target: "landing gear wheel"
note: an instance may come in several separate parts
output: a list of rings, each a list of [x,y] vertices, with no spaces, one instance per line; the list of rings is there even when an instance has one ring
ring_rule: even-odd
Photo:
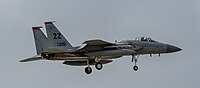
[[[138,66],[134,66],[133,68],[136,72],[138,70]]]
[[[92,68],[90,67],[86,67],[85,70],[86,75],[87,74],[91,74],[92,70]]]
[[[98,70],[101,70],[103,67],[102,63],[99,62],[95,64],[95,68]]]

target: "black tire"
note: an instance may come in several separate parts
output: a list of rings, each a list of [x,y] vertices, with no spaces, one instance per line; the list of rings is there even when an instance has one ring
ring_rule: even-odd
[[[95,68],[98,70],[101,70],[103,67],[102,63],[99,62],[95,64]]]
[[[86,75],[87,74],[91,74],[92,72],[92,68],[90,67],[86,67],[85,70]]]
[[[134,66],[133,68],[136,72],[138,70],[138,66]]]

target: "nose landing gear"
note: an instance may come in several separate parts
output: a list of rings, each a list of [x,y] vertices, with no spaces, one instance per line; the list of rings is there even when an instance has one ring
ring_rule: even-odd
[[[133,68],[136,72],[138,70],[138,66],[133,66]]]
[[[132,62],[134,62],[133,70],[136,71],[138,70],[138,68],[137,64],[139,55],[135,56],[136,55],[132,55]]]

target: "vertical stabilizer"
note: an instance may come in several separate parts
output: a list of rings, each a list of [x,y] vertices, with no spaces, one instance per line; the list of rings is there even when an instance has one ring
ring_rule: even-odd
[[[63,35],[57,28],[53,23],[54,22],[45,22],[45,25],[48,38],[49,47],[52,48],[59,49],[67,51],[73,48],[72,46]]]
[[[47,38],[44,34],[44,33],[39,29],[43,27],[32,27],[34,36],[35,43],[37,54],[37,55],[41,54],[43,51],[48,49],[48,43]]]

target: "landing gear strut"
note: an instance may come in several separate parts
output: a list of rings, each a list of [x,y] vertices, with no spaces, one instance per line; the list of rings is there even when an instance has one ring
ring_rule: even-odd
[[[91,74],[92,73],[92,69],[89,65],[89,60],[87,60],[87,67],[85,69],[85,73],[87,74]]]
[[[132,55],[132,62],[134,62],[134,66],[133,67],[134,71],[137,71],[138,69],[138,68],[137,64],[139,55],[138,56]]]

